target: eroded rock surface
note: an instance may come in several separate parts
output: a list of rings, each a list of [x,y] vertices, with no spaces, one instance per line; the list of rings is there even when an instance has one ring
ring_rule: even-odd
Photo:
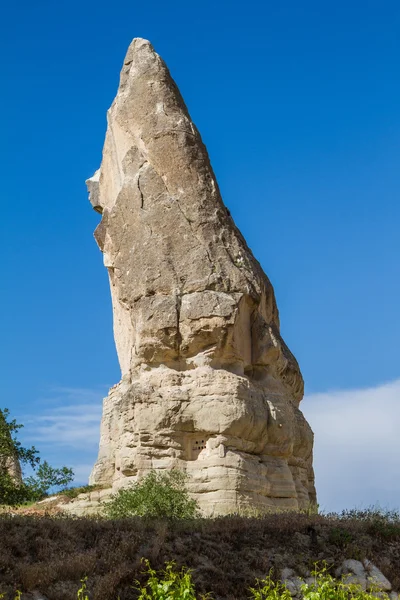
[[[312,463],[313,433],[298,407],[303,395],[303,382],[299,366],[280,335],[278,311],[272,286],[223,204],[207,151],[165,64],[146,39],[133,39],[122,68],[119,90],[107,116],[108,125],[100,170],[87,182],[92,206],[103,216],[95,234],[109,274],[113,306],[115,339],[123,380],[111,390],[104,402],[99,455],[90,482],[117,487],[138,479],[152,469],[181,468],[190,475],[189,488],[207,514],[229,513],[242,506],[304,508],[316,501]]]

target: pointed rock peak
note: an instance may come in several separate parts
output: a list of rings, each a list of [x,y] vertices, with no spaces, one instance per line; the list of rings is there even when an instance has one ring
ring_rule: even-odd
[[[103,216],[95,234],[109,275],[113,307],[115,340],[123,378],[105,401],[100,456],[92,475],[92,482],[122,485],[154,468],[180,467],[192,476],[192,490],[206,512],[233,512],[243,502],[259,507],[305,507],[315,500],[312,465],[312,432],[297,406],[303,395],[303,382],[299,366],[280,335],[278,311],[271,283],[250,250],[223,203],[208,153],[166,66],[148,41],[137,38],[131,43],[122,68],[119,91],[108,113],[108,125],[100,170],[88,182],[91,204]]]

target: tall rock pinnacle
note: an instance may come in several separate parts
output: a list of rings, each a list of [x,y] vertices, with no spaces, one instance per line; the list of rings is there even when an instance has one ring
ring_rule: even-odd
[[[104,401],[99,457],[91,476],[91,483],[109,484],[116,488],[137,480],[153,469],[183,468],[189,475],[189,489],[207,514],[231,513],[243,506],[303,508],[316,501],[312,462],[313,433],[298,407],[303,395],[303,382],[298,364],[280,336],[278,312],[272,286],[224,206],[205,146],[165,65],[147,40],[133,39],[123,65],[118,93],[108,113],[108,124],[101,167],[87,183],[92,205],[103,216],[95,234],[109,274],[113,307],[115,341],[123,378]]]

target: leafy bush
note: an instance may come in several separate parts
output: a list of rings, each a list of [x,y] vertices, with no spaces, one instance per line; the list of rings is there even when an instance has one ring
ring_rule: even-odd
[[[187,476],[181,471],[174,469],[167,472],[150,472],[143,480],[132,487],[120,490],[105,507],[105,514],[111,518],[122,518],[136,516],[151,518],[188,519],[198,517],[198,506],[195,500],[190,498],[185,486]]]
[[[147,567],[147,572],[148,578],[146,584],[136,588],[140,593],[138,600],[196,600],[197,597],[190,570],[184,567],[179,571],[176,570],[175,563],[172,561],[166,564],[165,568],[159,575],[155,570],[151,568],[148,560],[143,560]],[[205,599],[210,596],[202,595],[200,598]]]

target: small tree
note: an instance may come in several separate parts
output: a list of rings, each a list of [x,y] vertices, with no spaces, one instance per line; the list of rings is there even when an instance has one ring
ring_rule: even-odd
[[[138,516],[150,518],[166,518],[171,519],[194,518],[199,514],[197,502],[190,498],[185,486],[187,475],[176,469],[170,471],[162,472],[151,471],[143,480],[132,487],[120,490],[105,507],[105,514],[111,518],[121,518],[133,516]]]
[[[10,420],[10,414],[8,409],[0,410],[0,504],[12,505],[21,503],[25,501],[33,499],[32,490],[23,482],[22,475],[21,464],[27,464],[35,469],[39,462],[38,452],[34,446],[30,448],[24,448],[17,438],[17,433],[23,426],[17,423],[15,419]]]
[[[21,443],[17,438],[17,433],[24,425],[18,424],[15,419],[9,420],[10,413],[8,409],[0,410],[0,471],[11,471],[10,465],[14,462],[14,469],[16,472],[16,478],[18,478],[18,465],[23,464],[28,464],[34,469],[39,464],[40,460],[38,456],[38,452],[34,446],[30,448],[24,448]]]
[[[51,467],[47,461],[45,461],[38,466],[35,476],[28,477],[26,480],[27,485],[39,496],[46,496],[52,488],[60,488],[62,489],[68,486],[72,481],[74,477],[74,473],[72,469],[66,467],[56,468]]]
[[[34,446],[26,449],[17,438],[17,434],[23,426],[14,419],[10,419],[9,409],[0,410],[0,504],[13,505],[20,504],[24,502],[43,498],[52,487],[64,487],[72,481],[74,475],[72,470],[66,467],[58,468],[53,468],[45,461],[40,465],[39,453]],[[27,465],[37,472],[36,477],[29,477],[23,481],[21,465]]]

